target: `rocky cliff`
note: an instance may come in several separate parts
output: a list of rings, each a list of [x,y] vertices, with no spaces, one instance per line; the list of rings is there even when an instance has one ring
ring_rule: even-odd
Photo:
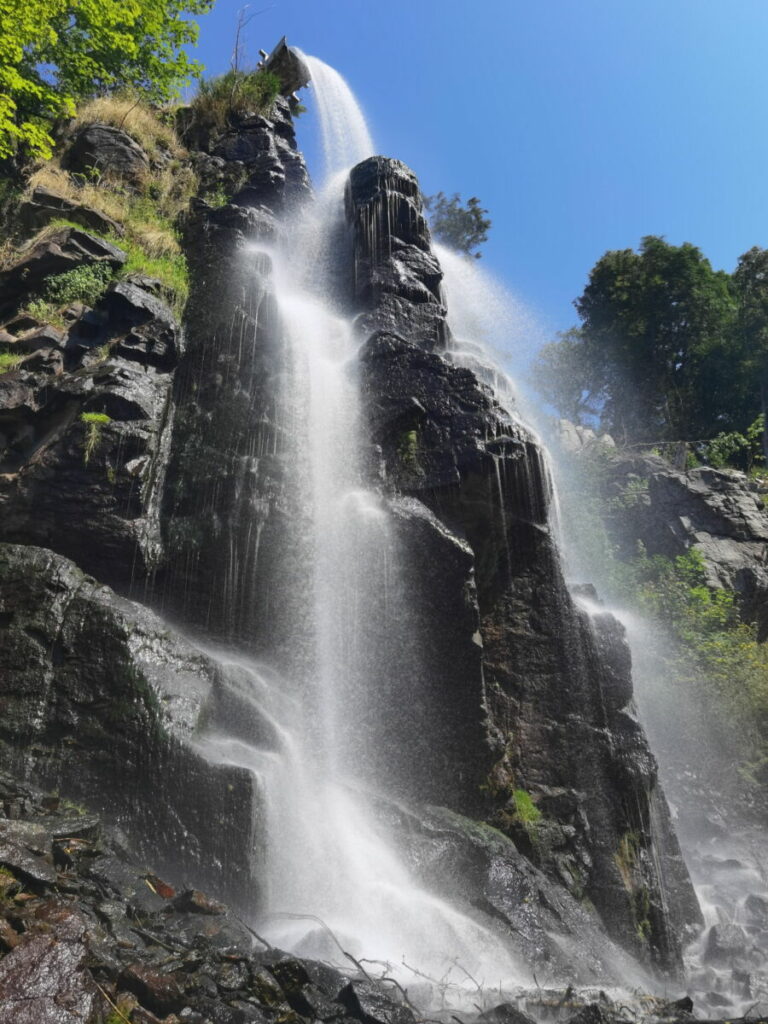
[[[240,768],[210,764],[198,741],[226,701],[221,662],[197,645],[225,643],[289,669],[302,660],[301,643],[290,632],[305,570],[287,527],[305,514],[285,468],[294,453],[274,405],[285,374],[281,324],[271,286],[269,249],[310,190],[286,101],[279,97],[270,117],[244,117],[229,130],[200,139],[193,160],[203,185],[183,223],[192,293],[181,324],[152,280],[138,273],[114,280],[95,304],[62,310],[60,327],[40,322],[23,310],[27,289],[68,267],[124,264],[120,245],[78,227],[59,228],[19,255],[0,278],[6,337],[24,359],[0,378],[0,434],[4,447],[0,568],[2,763],[16,775],[86,800],[128,829],[135,848],[241,903],[258,902],[261,813],[254,777]],[[548,520],[550,491],[545,461],[533,435],[503,412],[487,388],[445,356],[448,339],[439,263],[432,252],[416,178],[399,162],[375,157],[352,170],[347,195],[346,279],[340,285],[357,317],[371,484],[387,501],[407,566],[408,628],[422,639],[420,689],[391,672],[387,706],[398,709],[382,727],[382,766],[398,798],[415,806],[429,801],[448,811],[394,813],[420,864],[440,848],[451,863],[466,866],[466,900],[523,932],[517,897],[558,906],[526,924],[531,951],[558,927],[573,939],[602,929],[641,960],[675,973],[684,935],[699,922],[698,908],[676,844],[653,759],[632,706],[631,665],[621,627],[608,613],[591,614],[567,592]],[[228,193],[223,206],[204,199],[213,187]],[[492,824],[481,843],[469,819]]]
[[[645,947],[661,965],[677,961],[682,924],[698,922],[698,910],[658,786],[657,769],[633,710],[630,657],[621,625],[607,613],[591,616],[572,599],[565,586],[549,522],[550,486],[542,453],[530,433],[508,417],[470,371],[454,366],[446,357],[447,326],[439,287],[441,272],[431,248],[414,174],[396,161],[376,157],[352,170],[347,200],[356,254],[355,291],[360,310],[361,362],[373,443],[382,449],[386,490],[415,499],[404,519],[408,559],[416,569],[416,603],[437,642],[431,657],[434,685],[425,719],[411,722],[408,748],[434,744],[441,753],[422,759],[426,770],[415,785],[456,809],[487,815],[516,839],[534,861],[555,874],[571,892],[594,902],[611,934],[641,954]],[[662,843],[666,854],[660,874],[654,852]],[[433,518],[412,510],[426,506]]]

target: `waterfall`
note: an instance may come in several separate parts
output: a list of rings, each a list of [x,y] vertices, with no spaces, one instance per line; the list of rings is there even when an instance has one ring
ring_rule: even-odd
[[[695,818],[695,809],[688,806],[687,788],[699,777],[703,787],[721,756],[710,710],[691,694],[670,688],[658,651],[662,644],[657,627],[632,610],[579,597],[579,604],[592,616],[610,611],[625,627],[632,655],[635,696],[642,721],[659,764],[661,780],[675,816],[677,834],[704,916],[706,929],[685,953],[689,989],[705,1004],[712,991],[730,994],[735,1014],[744,1013],[766,995],[759,984],[749,992],[725,964],[708,962],[705,950],[710,926],[750,926],[744,911],[744,897],[753,892],[768,898],[762,853],[766,844],[765,831],[751,825],[740,837],[724,833],[721,838],[703,841],[699,830],[688,821]],[[442,246],[434,246],[444,272],[443,286],[452,336],[447,355],[458,364],[469,368],[490,387],[509,416],[520,417],[546,435],[546,420],[533,401],[501,365],[501,361],[523,373],[532,338],[540,334],[529,313],[504,287],[472,260]],[[595,583],[602,598],[611,598],[611,581],[577,529],[564,528],[583,519],[569,507],[566,495],[564,514],[559,513],[558,488],[553,488],[557,533],[566,571],[575,579]],[[552,477],[563,483],[567,473],[577,472],[557,455],[551,465]],[[656,800],[651,804],[651,828],[656,834],[654,815],[658,813]]]
[[[324,160],[324,176],[327,181],[340,172],[347,172],[353,165],[374,154],[374,147],[363,112],[346,82],[338,72],[321,60],[298,51],[309,69],[311,76],[311,87],[317,107]]]
[[[373,809],[379,804],[396,809],[387,787],[386,752],[378,748],[378,720],[386,703],[381,691],[407,643],[398,633],[390,611],[403,598],[392,512],[371,485],[356,369],[357,345],[352,322],[335,298],[337,277],[345,265],[343,189],[349,167],[374,151],[363,115],[342,76],[314,57],[304,57],[311,70],[325,150],[325,179],[317,186],[314,200],[289,215],[278,244],[257,244],[244,258],[270,259],[279,325],[290,368],[277,399],[278,417],[290,442],[291,489],[298,503],[292,547],[308,569],[301,609],[291,627],[296,648],[303,652],[294,678],[278,678],[268,667],[228,655],[219,656],[231,671],[236,661],[237,711],[212,722],[199,744],[207,756],[252,772],[260,795],[253,809],[254,835],[261,821],[266,833],[266,851],[255,850],[254,874],[263,880],[262,906],[255,924],[279,948],[339,962],[339,942],[351,955],[383,962],[398,977],[404,962],[436,979],[458,963],[471,975],[509,986],[531,981],[530,971],[515,960],[504,941],[470,910],[459,909],[420,885]]]

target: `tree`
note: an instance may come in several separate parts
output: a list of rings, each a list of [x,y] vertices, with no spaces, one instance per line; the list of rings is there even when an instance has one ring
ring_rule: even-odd
[[[630,249],[606,252],[592,270],[586,289],[575,304],[582,321],[583,352],[592,377],[592,391],[605,394],[600,420],[606,428],[630,441],[708,437],[730,425],[727,362],[732,349],[735,303],[727,273],[714,271],[699,249],[688,243],[674,247],[659,237],[649,236],[643,239],[638,253]]]
[[[768,366],[768,250],[754,247],[740,257],[733,275],[733,285],[738,305],[736,332],[740,366],[747,385],[743,390],[759,396],[759,407],[763,417],[763,448],[768,461]]]
[[[199,74],[200,66],[188,58],[182,47],[197,41],[198,24],[183,17],[185,13],[200,15],[211,9],[214,0],[0,0],[0,157],[10,157],[21,149],[28,155],[49,157],[52,149],[52,124],[58,116],[72,116],[77,99],[123,88],[134,88],[156,103],[177,95],[180,86]]]
[[[598,418],[604,401],[596,375],[590,364],[590,353],[582,332],[576,327],[559,333],[556,340],[543,346],[538,354],[531,371],[531,381],[547,403],[554,407],[561,415],[577,424],[584,424],[586,420]]]
[[[472,251],[485,242],[492,222],[484,216],[489,212],[481,207],[479,197],[471,197],[463,207],[459,193],[455,193],[449,200],[442,191],[433,196],[425,197],[424,204],[430,215],[430,226],[435,237],[449,247],[480,259],[481,253]]]

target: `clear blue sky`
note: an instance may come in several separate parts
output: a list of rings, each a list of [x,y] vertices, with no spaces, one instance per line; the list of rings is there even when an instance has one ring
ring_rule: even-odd
[[[554,331],[577,322],[571,302],[581,292],[591,266],[607,248],[635,247],[644,234],[661,234],[676,245],[686,240],[700,246],[716,268],[732,270],[739,255],[754,244],[768,247],[768,0],[266,0],[254,0],[248,11],[261,11],[246,30],[249,56],[256,60],[258,46],[269,50],[284,33],[289,42],[333,65],[347,79],[366,112],[379,152],[405,160],[419,175],[424,191],[479,195],[494,224],[484,252],[484,263]],[[214,12],[202,18],[198,56],[211,74],[227,70],[240,0],[218,0]],[[311,111],[298,122],[299,144],[311,142]]]

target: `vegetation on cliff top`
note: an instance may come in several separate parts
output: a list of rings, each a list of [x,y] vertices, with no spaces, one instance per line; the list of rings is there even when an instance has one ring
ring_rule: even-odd
[[[20,151],[29,156],[50,157],[53,147],[53,131],[57,118],[74,116],[77,101],[131,87],[153,102],[168,101],[191,77],[199,75],[200,66],[186,55],[184,47],[197,41],[198,25],[184,15],[200,15],[210,10],[213,0],[1,0],[0,5],[0,157],[10,157]]]

